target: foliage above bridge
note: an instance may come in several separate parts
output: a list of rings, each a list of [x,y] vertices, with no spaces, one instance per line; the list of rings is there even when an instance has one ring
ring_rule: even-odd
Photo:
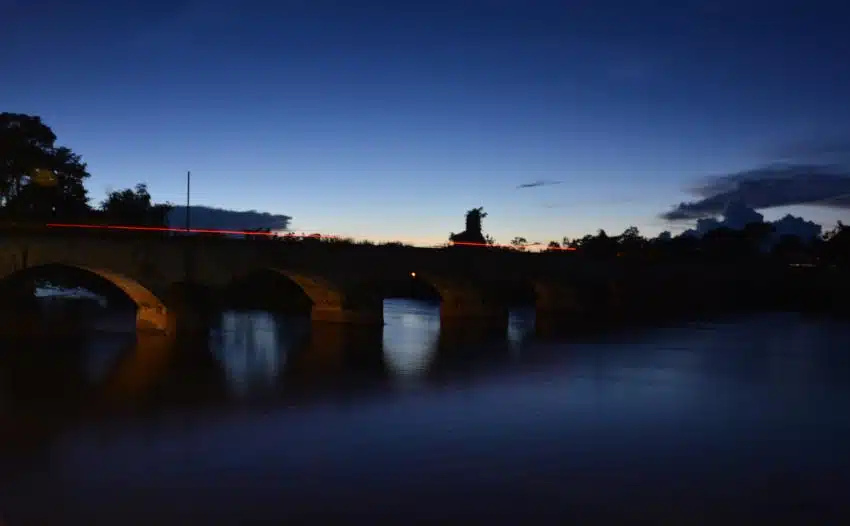
[[[155,203],[145,183],[141,182],[133,188],[112,191],[96,206],[92,206],[85,184],[90,175],[80,155],[57,142],[56,134],[40,117],[17,113],[0,113],[0,219],[6,228],[20,229],[24,225],[43,227],[48,224],[122,225],[155,229],[147,232],[133,231],[134,236],[172,236],[167,227],[171,203]],[[623,257],[649,261],[664,259],[689,259],[730,260],[773,256],[801,261],[823,261],[846,265],[850,259],[850,230],[841,223],[821,237],[805,239],[792,235],[782,235],[769,223],[752,223],[736,230],[723,226],[699,235],[684,234],[674,237],[667,232],[653,239],[644,238],[634,226],[617,236],[609,236],[601,229],[597,234],[571,240],[532,242],[521,236],[515,237],[509,245],[496,245],[491,237],[483,233],[482,222],[487,215],[481,206],[466,211],[464,231],[449,236],[449,244],[458,250],[518,251],[523,252],[536,247],[545,247],[544,252],[559,253],[573,252],[596,260]],[[243,232],[238,236],[256,242],[268,242],[372,246],[376,243],[321,235],[297,236],[293,234],[278,235],[266,229],[257,229],[247,235]],[[205,231],[193,233],[202,237],[232,237],[234,233]],[[86,232],[78,235],[104,235],[104,232]],[[126,228],[115,235],[132,235]],[[399,247],[404,244],[396,242],[381,245]]]

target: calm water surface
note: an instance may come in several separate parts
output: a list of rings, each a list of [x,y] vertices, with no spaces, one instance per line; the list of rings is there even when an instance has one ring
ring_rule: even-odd
[[[850,328],[845,322],[790,313],[744,315],[572,338],[553,339],[535,333],[532,313],[513,312],[507,332],[441,331],[436,305],[395,299],[385,304],[387,324],[381,332],[312,331],[309,323],[258,312],[221,314],[205,340],[173,346],[155,338],[135,339],[129,318],[119,314],[97,320],[98,329],[60,339],[4,343],[0,371],[0,515],[9,524],[279,524],[292,519],[413,522],[486,519],[491,523],[629,520],[648,519],[694,524],[729,519],[808,523],[845,516],[850,509]]]

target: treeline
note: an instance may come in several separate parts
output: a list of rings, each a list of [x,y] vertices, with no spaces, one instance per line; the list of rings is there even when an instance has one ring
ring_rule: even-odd
[[[68,147],[59,145],[54,131],[37,116],[14,113],[0,113],[0,225],[42,225],[51,222],[167,227],[172,204],[154,202],[145,184],[108,193],[103,200],[93,205],[85,184],[90,175],[81,157]],[[594,235],[549,242],[544,252],[571,254],[600,259],[619,257],[645,261],[694,259],[724,261],[771,257],[794,263],[826,263],[847,266],[850,253],[850,228],[839,222],[837,226],[818,238],[806,239],[788,235],[778,236],[770,223],[752,223],[739,230],[721,227],[700,235],[664,235],[654,238],[644,238],[636,227],[629,227],[621,235],[609,236],[602,229]],[[528,251],[532,246],[524,237],[516,237],[507,245],[496,245],[494,239],[483,232],[482,223],[487,214],[481,207],[467,211],[464,231],[449,236],[449,243],[459,249]],[[267,230],[259,229],[247,237],[258,242],[315,243],[342,245],[375,245],[391,247],[406,246],[401,243],[380,243],[314,235],[304,237],[293,234],[277,235]],[[203,233],[197,235],[219,237],[223,234]]]
[[[98,205],[93,205],[85,184],[90,174],[80,155],[69,148],[58,144],[56,133],[37,116],[15,113],[0,113],[0,218],[4,223],[35,224],[50,222],[73,222],[121,224],[145,226],[166,226],[170,204],[154,204],[145,184],[141,183],[135,187],[111,192]]]
[[[629,227],[621,235],[610,236],[602,229],[595,235],[588,235],[575,240],[564,239],[560,243],[551,241],[547,250],[557,250],[564,246],[570,247],[587,256],[602,259],[620,257],[644,261],[671,260],[696,260],[726,262],[769,258],[797,264],[819,264],[823,263],[847,265],[850,252],[850,228],[839,221],[836,226],[819,237],[805,239],[795,235],[777,235],[774,226],[769,223],[751,223],[740,229],[721,227],[711,230],[702,235],[686,234],[672,237],[669,233],[653,238],[643,237],[636,227]]]
[[[818,237],[807,239],[794,235],[778,235],[773,224],[761,222],[748,224],[742,229],[719,227],[700,235],[688,232],[674,237],[668,231],[654,238],[643,237],[637,227],[631,226],[619,235],[609,235],[603,230],[574,239],[563,238],[559,241],[550,241],[542,251],[548,253],[562,253],[601,260],[619,258],[636,261],[690,261],[729,262],[771,259],[793,264],[809,265],[826,264],[850,267],[850,228],[839,221],[835,227]],[[449,242],[463,247],[526,252],[535,246],[522,237],[516,237],[507,245],[496,244],[492,237],[482,232],[482,219],[488,215],[479,207],[466,212],[466,229],[458,234],[450,233]]]
[[[40,228],[49,223],[80,223],[90,225],[113,225],[162,228],[168,226],[168,217],[174,206],[169,203],[155,203],[145,183],[139,183],[135,187],[110,192],[99,202],[93,203],[86,186],[90,174],[80,155],[69,148],[58,143],[55,132],[38,116],[9,112],[0,114],[0,229]],[[404,246],[400,243],[376,243],[316,235],[303,237],[292,234],[277,235],[266,229],[255,229],[244,237],[257,242],[272,241],[290,243],[317,243]],[[158,236],[172,235],[161,231],[121,231],[115,235]],[[233,237],[233,235],[208,232],[196,232],[194,237]],[[107,231],[102,231],[102,235],[112,235]]]

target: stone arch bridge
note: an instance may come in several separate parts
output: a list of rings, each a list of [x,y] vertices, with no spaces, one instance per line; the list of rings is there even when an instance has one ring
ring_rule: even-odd
[[[567,253],[536,254],[458,247],[439,249],[323,243],[288,244],[284,242],[185,236],[139,235],[121,233],[77,234],[66,230],[37,235],[5,236],[0,242],[0,288],[8,308],[16,296],[14,290],[19,278],[52,266],[72,268],[111,284],[135,302],[137,329],[172,333],[191,300],[187,304],[186,284],[206,290],[224,288],[235,279],[264,268],[297,284],[312,301],[312,319],[317,322],[376,324],[383,323],[383,302],[393,283],[414,279],[424,281],[441,295],[441,317],[446,321],[487,319],[506,315],[510,293],[522,288],[533,296],[538,315],[556,317],[615,310],[628,301],[642,301],[661,290],[649,278],[652,272],[643,269],[639,278],[616,262],[604,264]]]

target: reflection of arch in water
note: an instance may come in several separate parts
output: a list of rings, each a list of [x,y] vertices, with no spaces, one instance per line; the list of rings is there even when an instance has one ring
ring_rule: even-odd
[[[526,339],[535,331],[537,323],[537,309],[542,305],[549,307],[559,301],[574,306],[575,295],[569,286],[565,286],[563,294],[546,283],[533,280],[514,279],[495,282],[480,282],[475,285],[463,284],[456,280],[442,279],[433,275],[414,271],[408,276],[411,281],[423,283],[419,287],[428,287],[440,301],[439,308],[434,307],[434,317],[445,330],[447,338],[439,338],[445,343],[474,334],[473,340],[486,334],[487,337],[505,338],[513,350],[518,350]],[[430,307],[431,303],[423,299],[405,300],[393,299],[384,300],[384,318],[391,331],[398,329],[399,320],[393,320],[392,302],[398,302],[406,308]],[[447,308],[450,312],[455,301],[455,314],[459,303],[462,316],[445,315]],[[400,359],[403,355],[387,355],[391,368],[393,359]],[[389,339],[389,344],[393,353],[398,345]]]
[[[221,314],[221,326],[210,333],[210,348],[217,360],[224,368],[230,389],[238,396],[245,396],[256,391],[267,391],[274,388],[286,364],[292,345],[306,331],[298,324],[290,326],[284,321],[267,312],[257,311],[239,312],[229,311]]]
[[[508,322],[507,340],[512,350],[518,351],[527,339],[534,334],[536,327],[536,313],[534,309],[519,309],[511,311]]]
[[[167,310],[163,302],[148,289],[133,279],[108,270],[58,263],[50,263],[25,268],[0,277],[0,288],[13,288],[16,282],[36,277],[53,272],[74,273],[85,281],[95,281],[101,284],[106,284],[120,291],[136,305],[136,328],[142,330],[153,330],[165,332],[168,328],[168,321]]]
[[[383,345],[384,359],[388,369],[398,380],[405,381],[424,376],[435,356],[440,333],[440,320],[438,306],[416,300],[387,300],[385,304],[385,325],[383,331]]]
[[[105,334],[98,334],[85,344],[85,372],[89,381],[95,385],[109,379],[111,373],[117,370],[128,351],[134,352],[138,346],[138,338],[130,334],[109,333]]]
[[[293,356],[286,372],[289,382],[313,387],[319,382],[338,382],[342,379],[345,383],[350,376],[382,376],[386,373],[381,350],[381,340],[382,328],[371,325],[341,324],[312,324],[304,343]]]
[[[141,332],[137,334],[130,350],[119,362],[110,375],[105,386],[104,393],[108,401],[123,401],[135,398],[147,392],[164,375],[174,356],[175,339],[163,334]]]

